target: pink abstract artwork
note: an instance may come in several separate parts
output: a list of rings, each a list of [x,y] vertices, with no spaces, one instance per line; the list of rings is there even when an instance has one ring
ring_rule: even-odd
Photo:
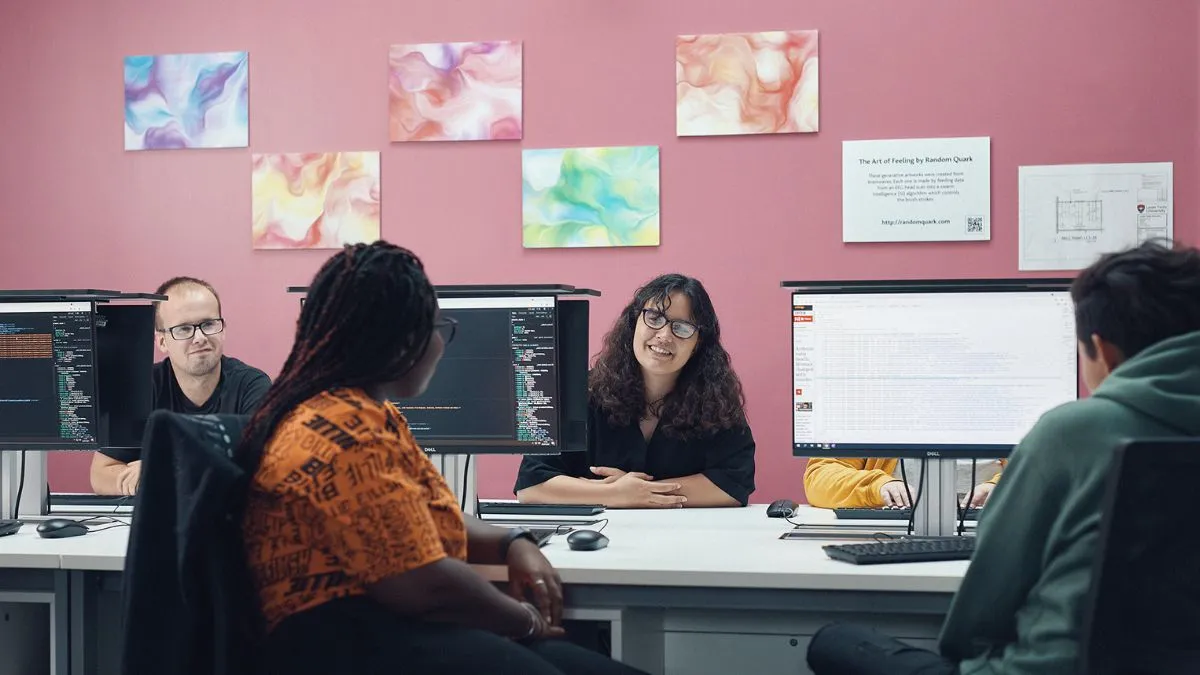
[[[375,152],[255,154],[252,161],[253,248],[258,249],[335,249],[347,244],[374,242],[380,238],[381,207],[380,194],[380,154]]]
[[[392,45],[389,54],[389,137],[392,142],[427,141],[509,140],[522,138],[522,46],[520,42],[501,41]]]
[[[816,132],[819,126],[818,67],[818,31],[812,30],[678,36],[676,43],[677,105],[677,136],[695,136]]]

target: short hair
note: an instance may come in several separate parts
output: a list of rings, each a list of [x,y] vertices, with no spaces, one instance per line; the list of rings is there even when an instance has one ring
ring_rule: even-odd
[[[1106,254],[1078,275],[1071,287],[1071,296],[1075,306],[1076,333],[1088,356],[1096,356],[1091,336],[1095,335],[1119,348],[1125,358],[1132,358],[1145,349],[1166,339],[1200,330],[1200,251],[1163,240],[1153,240],[1121,252]]]
[[[215,288],[208,282],[198,278],[186,276],[176,276],[160,284],[154,292],[155,295],[168,295],[171,290],[184,286],[194,286],[206,289],[213,295],[217,302],[219,316],[221,312],[221,302],[220,297]],[[155,325],[156,329],[162,329],[160,313],[161,300],[154,303],[155,310],[154,315]]]

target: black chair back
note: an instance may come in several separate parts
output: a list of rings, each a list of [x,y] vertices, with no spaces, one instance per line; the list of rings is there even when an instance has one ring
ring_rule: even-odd
[[[1110,471],[1090,592],[1084,611],[1079,673],[1089,675],[1200,675],[1200,541],[1191,530],[1198,497],[1192,482],[1200,473],[1200,439],[1133,440],[1117,450]]]
[[[256,663],[263,625],[244,552],[241,527],[253,462],[237,454],[241,433],[249,417],[233,415],[183,415],[160,410],[151,414],[143,440],[141,480],[136,498],[123,582],[122,675],[247,675],[258,672]]]

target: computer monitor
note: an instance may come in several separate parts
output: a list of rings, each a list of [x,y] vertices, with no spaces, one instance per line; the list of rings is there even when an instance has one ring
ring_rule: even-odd
[[[29,302],[25,303],[0,303],[0,449],[94,449],[99,447],[94,311],[91,302]]]
[[[98,422],[102,448],[141,448],[144,430],[153,404],[154,326],[154,306],[150,304],[103,304],[96,304],[96,340],[98,359],[97,370],[99,399]]]
[[[0,450],[93,450],[111,447],[138,447],[151,403],[151,372],[153,353],[153,308],[149,306],[107,306],[84,300],[0,302]]]
[[[793,358],[791,395],[795,456],[918,458],[1005,458],[1044,412],[1078,397],[1078,370],[1074,316],[1068,279],[1042,280],[926,281],[904,282],[784,282],[791,292]]]
[[[555,296],[454,295],[438,297],[442,315],[458,321],[456,331],[427,390],[421,396],[395,401],[406,418],[415,437],[429,454],[551,454],[586,450],[588,303],[576,300],[561,301]]]

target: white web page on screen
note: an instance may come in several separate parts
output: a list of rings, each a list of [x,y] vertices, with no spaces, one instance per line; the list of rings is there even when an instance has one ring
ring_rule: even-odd
[[[1076,398],[1078,384],[1073,308],[1067,291],[1038,291],[1030,292],[967,292],[839,294],[794,293],[793,298],[793,387],[794,443],[836,444],[1003,445],[1016,443],[1047,410]]]

